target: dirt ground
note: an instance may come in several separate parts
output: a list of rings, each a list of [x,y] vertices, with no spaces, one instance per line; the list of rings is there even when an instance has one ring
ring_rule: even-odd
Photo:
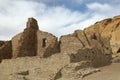
[[[120,80],[120,63],[114,63],[112,64],[104,67],[98,68],[101,69],[101,72],[99,72],[89,75],[82,79],[85,80]]]
[[[113,63],[110,65],[99,68],[101,71],[99,72],[94,73],[84,77],[83,79],[76,79],[79,80],[120,80],[120,63]],[[4,75],[0,73],[0,80],[12,80],[14,79],[9,79],[9,77],[8,79],[9,75]],[[25,80],[23,79],[17,79],[18,80]],[[63,80],[69,80],[67,79],[62,79]],[[44,80],[42,79],[37,79],[40,80]],[[15,80],[16,80],[16,79],[15,79]],[[60,79],[60,80],[61,80],[61,79]]]

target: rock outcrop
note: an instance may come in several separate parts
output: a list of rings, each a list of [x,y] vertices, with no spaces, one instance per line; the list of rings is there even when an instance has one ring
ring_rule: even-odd
[[[100,34],[102,38],[108,38],[108,41],[110,41],[110,46],[112,49],[113,54],[119,53],[120,39],[119,32],[120,34],[120,16],[116,16],[112,19],[113,18],[110,18],[97,22],[93,25],[92,25],[89,27],[85,29],[84,30],[87,36],[90,37],[91,34],[95,34],[96,35]]]

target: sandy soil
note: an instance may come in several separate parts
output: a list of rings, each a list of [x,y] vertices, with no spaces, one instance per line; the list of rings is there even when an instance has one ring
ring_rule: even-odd
[[[120,80],[120,63],[113,63],[113,64],[99,68],[101,71],[96,73],[91,74],[83,78],[82,80]],[[9,77],[9,75],[4,75],[0,73],[0,80],[12,80],[8,78]],[[68,80],[68,79],[63,79],[63,80]],[[21,80],[21,79],[17,79],[17,80]],[[40,78],[39,80],[41,80]],[[23,79],[22,79],[23,80]],[[43,80],[43,79],[42,79]],[[60,79],[61,80],[61,79]],[[81,80],[81,79],[80,80]]]
[[[120,63],[114,63],[112,64],[104,67],[98,68],[101,69],[101,72],[99,72],[89,75],[82,79],[85,80],[120,80]]]

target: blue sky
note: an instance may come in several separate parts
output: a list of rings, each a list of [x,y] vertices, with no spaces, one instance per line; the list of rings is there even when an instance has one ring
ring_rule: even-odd
[[[73,33],[74,30],[79,29],[83,29],[93,24],[98,21],[102,20],[106,18],[111,18],[117,15],[120,15],[120,0],[0,0],[0,40],[8,40],[12,38],[12,37],[20,32],[22,32],[26,25],[27,18],[32,17],[36,18],[38,21],[39,26],[40,30],[49,32],[59,37],[62,35],[66,34]]]

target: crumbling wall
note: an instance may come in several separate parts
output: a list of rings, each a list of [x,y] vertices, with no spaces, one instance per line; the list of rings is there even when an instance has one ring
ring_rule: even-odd
[[[19,57],[32,56],[36,56],[37,54],[37,35],[36,34],[37,30],[30,28],[26,28],[28,29],[25,29],[21,37],[20,41],[19,45],[20,43],[19,51],[17,56]]]
[[[29,75],[28,75],[30,78],[30,80],[32,76],[33,80],[37,78],[39,79],[43,78],[45,78],[41,80],[49,80],[48,78],[52,77],[52,74],[56,74],[56,71],[60,70],[60,69],[70,63],[70,57],[68,55],[62,54],[56,54],[54,55],[53,55],[48,58],[43,58],[45,59],[38,57],[40,56],[30,57],[24,57],[13,59],[7,60],[3,60],[0,66],[0,70],[1,74],[6,74],[8,75],[16,73],[23,71],[29,71]]]
[[[103,50],[98,48],[94,47],[96,48],[90,48],[92,49],[89,48],[81,49],[80,48],[76,54],[72,54],[70,55],[71,57],[71,62],[77,62],[84,61],[88,61],[92,63],[90,64],[94,67],[100,67],[111,63],[111,54],[106,54],[101,51]]]
[[[38,40],[37,49],[37,55],[41,57],[47,57],[51,56],[51,55],[56,53],[59,52],[59,44],[57,38],[56,36],[55,38],[55,36],[51,34],[46,32],[38,31],[37,34],[37,42]]]
[[[65,53],[69,54],[76,53],[78,49],[83,48],[84,47],[81,42],[80,42],[78,38],[75,37],[77,36],[71,35],[64,35],[66,36],[62,36],[60,39],[60,47],[61,53]]]
[[[22,33],[21,33],[17,35],[12,38],[12,58],[16,58],[18,56],[20,44],[20,39],[22,35]]]
[[[85,31],[77,30],[72,34],[66,35],[61,37],[60,39],[61,45],[60,43],[61,52],[71,54],[72,53],[76,53],[77,51],[77,50],[85,48],[91,48],[97,46],[98,47],[99,46],[100,47],[105,45],[109,45],[107,46],[110,47],[109,42],[109,41],[106,43],[104,43],[105,38],[104,41],[99,33],[90,32],[92,33],[88,33]]]
[[[37,54],[37,32],[38,28],[37,21],[33,18],[29,18],[27,23],[27,27],[24,31],[23,33],[19,34],[12,39],[13,53],[13,58],[19,57],[32,56],[36,56]]]
[[[32,56],[48,57],[55,53],[59,52],[59,47],[60,47],[58,42],[57,37],[56,37],[53,35],[49,33],[41,31],[39,31],[37,21],[33,18],[29,18],[27,23],[26,27],[23,32],[19,34],[12,38],[12,42],[13,58],[19,57]]]
[[[0,48],[0,61],[3,59],[8,59],[12,58],[12,48],[11,41],[6,41]]]
[[[90,32],[85,30],[86,31],[84,31],[78,30],[76,31],[72,34],[66,35],[61,37],[60,39],[61,43],[60,48],[61,48],[61,52],[64,54],[68,54],[73,57],[71,57],[71,62],[78,62],[86,60],[91,61],[91,62],[94,67],[98,67],[109,64],[111,62],[112,56],[111,58],[112,51],[110,45],[110,41],[109,41],[110,39],[105,37],[101,37],[101,34],[97,32],[96,33],[94,32],[87,33]]]

